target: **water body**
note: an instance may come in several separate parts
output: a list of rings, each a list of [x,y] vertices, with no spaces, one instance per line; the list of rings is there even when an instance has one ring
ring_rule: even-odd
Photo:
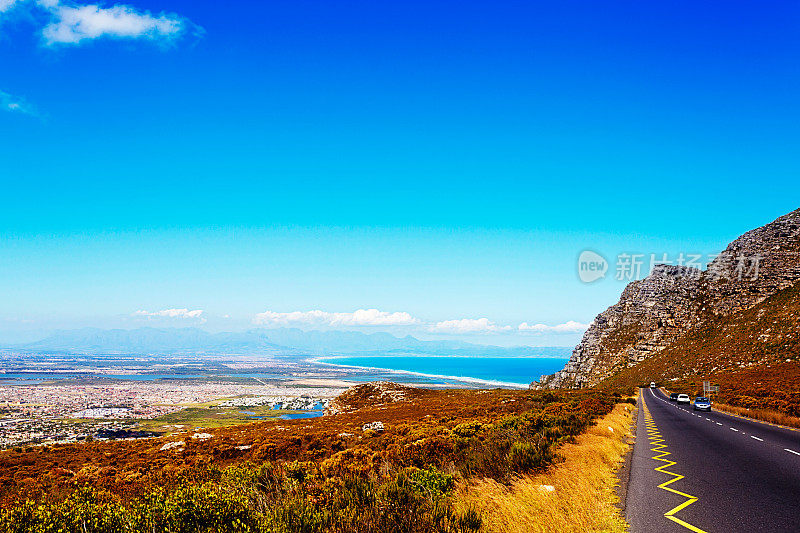
[[[310,410],[305,412],[297,413],[291,413],[280,415],[279,418],[285,420],[297,419],[308,418],[320,417],[324,414],[324,410]]]
[[[498,386],[526,388],[531,381],[538,380],[541,375],[551,374],[563,368],[569,358],[555,357],[436,357],[414,356],[381,356],[359,357],[342,356],[321,358],[317,362],[326,364],[390,371],[398,377],[397,381],[407,381],[402,377],[428,377],[444,383],[466,383],[483,386]]]
[[[337,367],[337,378],[359,381],[389,380],[412,384],[427,385],[467,384],[484,387],[508,387],[523,388],[544,374],[550,374],[562,368],[568,359],[561,357],[476,357],[454,356],[377,356],[345,356],[327,357],[309,360],[322,366]],[[129,381],[182,380],[207,380],[232,378],[261,380],[266,379],[296,379],[287,373],[255,372],[167,373],[115,374],[61,371],[49,372],[22,372],[0,373],[0,380],[10,385],[24,385],[37,384],[43,380],[94,379],[109,379]]]
[[[311,418],[323,416],[324,412],[324,409],[316,409],[295,413],[288,413],[280,415],[277,418],[284,420]],[[239,411],[240,413],[248,415],[249,418],[256,420],[261,420],[266,418],[265,416],[261,416],[252,411]]]

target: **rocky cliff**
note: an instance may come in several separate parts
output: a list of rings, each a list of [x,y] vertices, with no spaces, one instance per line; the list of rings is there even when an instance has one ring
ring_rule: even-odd
[[[800,208],[768,224],[746,233],[734,241],[703,271],[682,266],[657,265],[646,279],[633,281],[625,288],[618,303],[598,315],[584,335],[564,369],[530,385],[534,388],[579,388],[593,385],[660,352],[687,333],[716,317],[730,315],[747,310],[779,291],[793,285],[800,277]]]

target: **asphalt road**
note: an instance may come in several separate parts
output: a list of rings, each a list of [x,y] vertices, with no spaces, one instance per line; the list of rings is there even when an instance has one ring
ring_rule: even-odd
[[[640,409],[625,511],[632,533],[651,532],[684,533],[688,531],[729,533],[740,532],[800,532],[800,432],[721,413],[694,411],[692,406],[677,405],[657,390],[643,388],[640,392]]]

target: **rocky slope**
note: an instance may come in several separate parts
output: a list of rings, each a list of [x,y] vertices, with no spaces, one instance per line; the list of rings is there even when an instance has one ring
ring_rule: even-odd
[[[578,388],[594,385],[657,354],[687,334],[720,317],[732,316],[751,308],[770,296],[791,286],[800,278],[800,208],[768,224],[746,233],[733,242],[703,271],[682,266],[658,265],[646,279],[631,282],[625,289],[618,303],[597,316],[563,370],[532,384],[532,388]]]
[[[800,283],[795,283],[748,309],[731,315],[713,317],[692,329],[657,354],[636,365],[626,369],[603,382],[600,386],[611,390],[640,386],[654,380],[674,391],[684,391],[691,394],[702,394],[702,382],[706,380],[720,386],[719,393],[714,395],[715,401],[747,408],[770,409],[794,416],[800,416],[800,312]]]

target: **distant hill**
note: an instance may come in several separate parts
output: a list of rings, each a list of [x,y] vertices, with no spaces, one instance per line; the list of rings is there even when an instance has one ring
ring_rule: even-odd
[[[351,331],[306,331],[294,328],[254,329],[243,332],[210,333],[196,328],[164,328],[112,329],[82,328],[84,329],[58,331],[52,335],[39,341],[15,346],[17,350],[44,352],[131,354],[187,354],[196,353],[230,355],[296,356],[301,355],[367,354],[394,354],[489,356],[541,356],[564,357],[569,355],[570,349],[563,347],[508,347],[487,346],[457,341],[422,341],[411,336],[399,337],[383,332],[368,334]]]
[[[87,328],[72,330],[61,330],[39,341],[16,346],[15,348],[32,351],[140,354],[151,353],[178,353],[201,352],[238,353],[251,353],[255,351],[268,355],[289,352],[289,348],[270,343],[265,337],[249,334],[236,334],[230,333],[212,334],[196,328],[169,328],[163,329],[146,327],[131,330]]]

